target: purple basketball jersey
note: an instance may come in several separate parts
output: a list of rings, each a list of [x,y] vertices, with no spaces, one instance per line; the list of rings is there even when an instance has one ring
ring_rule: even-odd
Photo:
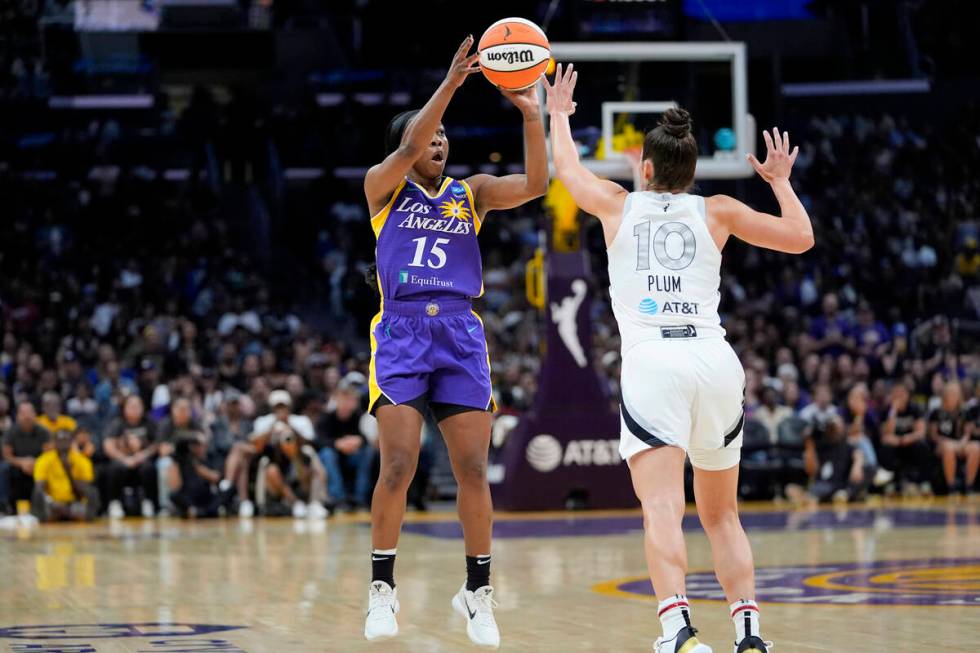
[[[476,214],[472,191],[465,182],[446,177],[437,194],[431,197],[422,187],[407,179],[398,186],[388,204],[371,221],[377,239],[376,256],[379,284],[383,300],[392,299],[423,301],[436,298],[473,298],[483,294],[482,263],[477,237],[482,222]]]

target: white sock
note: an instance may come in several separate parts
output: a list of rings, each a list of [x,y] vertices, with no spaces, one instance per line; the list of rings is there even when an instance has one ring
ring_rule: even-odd
[[[742,599],[730,605],[732,619],[735,627],[736,635],[735,644],[740,643],[747,636],[752,635],[757,637],[761,637],[759,627],[760,613],[758,605],[755,601]]]
[[[685,595],[674,595],[658,603],[658,616],[661,622],[664,640],[669,640],[674,638],[680,630],[690,625],[690,608],[688,600]]]

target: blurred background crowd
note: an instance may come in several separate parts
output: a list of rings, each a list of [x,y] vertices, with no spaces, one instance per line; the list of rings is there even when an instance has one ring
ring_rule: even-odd
[[[417,66],[383,71],[377,45],[395,37],[379,3],[233,3],[250,36],[287,31],[295,49],[280,76],[270,74],[259,43],[228,44],[257,54],[243,64],[214,61],[211,79],[188,77],[177,54],[161,39],[156,58],[105,56],[77,25],[88,2],[0,2],[0,195],[4,202],[0,228],[0,512],[32,509],[40,519],[136,515],[288,514],[317,520],[335,509],[368,506],[377,464],[376,428],[366,409],[369,350],[366,335],[378,299],[363,280],[375,246],[359,184],[365,167],[380,157],[383,128],[392,114],[425,101],[457,37],[447,34],[443,48],[407,46]],[[937,32],[942,9],[924,8],[913,40],[930,53],[908,57],[908,71],[861,57],[863,34],[846,30],[852,74],[928,74],[934,86],[925,95],[773,99],[766,86],[779,87],[765,40],[752,67],[751,105],[761,125],[777,121],[802,148],[792,179],[815,224],[816,248],[796,258],[731,243],[726,249],[721,304],[724,326],[747,371],[744,494],[811,501],[860,499],[869,494],[975,492],[980,453],[980,133],[975,82],[945,55]],[[544,317],[524,297],[525,262],[533,256],[548,211],[538,202],[490,218],[481,234],[487,292],[478,305],[487,327],[495,393],[502,415],[517,416],[534,407]],[[520,120],[490,86],[477,79],[445,117],[453,149],[448,173],[505,172],[521,167]],[[605,254],[596,224],[583,215],[584,235],[595,273],[593,360],[608,392],[595,402],[613,406],[618,395],[619,339],[605,293]],[[436,437],[429,437],[411,499],[418,506],[454,490]],[[764,210],[775,208],[762,183],[704,181],[698,192],[733,194]],[[562,39],[588,38],[581,15],[561,9],[552,29]],[[819,1],[817,12],[856,30],[846,7]],[[880,3],[875,18],[901,22],[903,3]],[[785,68],[805,77],[811,73],[804,52],[791,54]],[[71,104],[78,97],[117,98],[93,111]],[[538,21],[554,3],[534,3]]]

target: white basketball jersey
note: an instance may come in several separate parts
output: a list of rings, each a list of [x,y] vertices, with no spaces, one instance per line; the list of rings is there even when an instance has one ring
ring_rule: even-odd
[[[622,222],[613,242],[607,251],[611,302],[621,335],[623,353],[638,342],[650,339],[683,335],[683,327],[692,327],[697,336],[725,336],[718,316],[721,255],[707,227],[704,198],[696,195],[649,192],[631,192],[625,201]]]

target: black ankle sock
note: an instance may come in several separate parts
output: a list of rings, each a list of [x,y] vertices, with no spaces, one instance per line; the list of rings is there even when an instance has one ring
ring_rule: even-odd
[[[383,581],[393,588],[395,587],[393,573],[396,555],[394,550],[382,552],[372,550],[372,581]]]
[[[470,556],[466,556],[467,576],[466,589],[469,591],[475,591],[480,588],[489,585],[491,555]]]

